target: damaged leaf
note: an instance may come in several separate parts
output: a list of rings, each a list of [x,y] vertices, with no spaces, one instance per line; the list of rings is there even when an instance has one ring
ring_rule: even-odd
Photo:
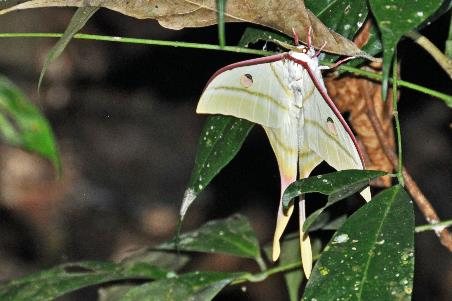
[[[225,22],[247,22],[261,25],[281,32],[289,36],[293,36],[293,29],[297,32],[302,41],[306,41],[309,28],[313,30],[312,42],[314,47],[319,48],[326,42],[324,51],[342,55],[352,56],[371,57],[362,51],[351,41],[336,33],[323,24],[311,11],[306,8],[303,0],[269,0],[265,1],[255,0],[228,0],[226,4],[224,18]],[[31,0],[0,11],[1,15],[12,11],[42,7],[65,7],[69,6],[82,7],[88,6],[103,7],[116,11],[129,16],[141,19],[156,19],[164,27],[172,29],[181,29],[187,27],[202,27],[217,24],[218,16],[216,6],[217,0],[152,0],[148,1],[138,0],[123,1],[119,0]]]
[[[368,102],[372,104],[377,117],[384,131],[385,142],[382,142],[395,151],[395,141],[392,120],[392,96],[390,92],[387,102],[382,101],[381,96],[381,83],[366,78],[362,78],[351,75],[347,75],[340,78],[326,78],[325,83],[329,93],[341,113],[349,112],[350,116],[348,120],[355,131],[362,147],[365,163],[367,169],[381,170],[390,173],[394,170],[390,161],[386,156],[383,150],[382,144],[379,140],[376,131],[373,127],[369,118],[367,104]],[[373,181],[372,184],[376,186],[387,187],[391,186],[391,179],[388,175]],[[372,69],[374,72],[379,70]]]

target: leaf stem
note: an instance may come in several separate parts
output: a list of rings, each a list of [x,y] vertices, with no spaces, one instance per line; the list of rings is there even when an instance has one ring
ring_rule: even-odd
[[[218,45],[200,43],[196,43],[172,41],[124,37],[86,34],[77,34],[73,37],[76,39],[103,41],[134,44],[149,45],[166,46],[187,48],[213,50],[240,53],[259,55],[264,56],[274,54],[273,52],[269,51],[253,49],[235,46],[226,46],[222,47]],[[397,80],[397,84],[401,87],[405,87],[437,98],[442,100],[450,107],[452,107],[452,96],[409,82],[401,80]],[[58,38],[62,37],[62,33],[0,33],[0,38]],[[344,65],[338,67],[339,69],[350,72],[354,74],[364,76],[373,79],[380,80],[384,77],[380,74]]]
[[[287,264],[278,266],[259,273],[253,274],[250,273],[245,275],[241,278],[237,279],[230,284],[235,285],[245,282],[249,281],[250,282],[259,282],[263,281],[270,276],[277,273],[282,272],[288,271],[297,268],[301,268],[301,261],[297,262],[289,263]]]
[[[441,229],[446,228],[452,226],[452,218],[451,220],[441,221],[443,222],[434,223],[430,224],[422,225],[415,227],[415,232],[418,233],[431,230],[438,231],[441,227]]]
[[[404,187],[403,169],[402,150],[401,134],[399,118],[398,113],[398,106],[397,108],[398,100],[398,88],[397,81],[398,73],[397,50],[396,48],[394,51],[393,72],[392,76],[393,80],[392,84],[392,90],[393,112],[395,123],[397,139],[398,155],[397,177],[400,185]]]

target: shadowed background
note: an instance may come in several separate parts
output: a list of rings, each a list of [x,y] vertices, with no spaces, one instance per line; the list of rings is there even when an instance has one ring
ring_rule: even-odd
[[[194,114],[198,97],[211,74],[224,65],[252,57],[233,53],[163,47],[74,40],[59,59],[48,68],[39,98],[36,90],[39,73],[46,55],[56,39],[0,39],[0,73],[15,82],[49,118],[57,137],[63,161],[64,175],[62,180],[55,182],[50,165],[38,157],[5,145],[0,145],[0,280],[4,281],[63,262],[87,259],[118,260],[129,250],[158,243],[170,238],[174,234],[179,204],[195,158],[197,140],[205,117]],[[220,174],[188,212],[184,228],[191,229],[210,219],[224,217],[240,211],[250,219],[261,243],[268,242],[273,234],[279,191],[279,178],[276,161],[262,129],[255,127],[237,156]],[[450,190],[452,181],[451,122],[450,110],[441,101],[425,95],[402,88],[399,111],[401,121],[405,164],[443,219],[452,216]],[[414,300],[452,300],[452,264],[449,253],[439,243],[432,231],[416,235],[416,256]],[[162,29],[155,21],[140,21],[103,9],[89,22],[82,32],[121,36],[209,43],[217,43],[216,27],[175,31]],[[450,79],[428,55],[410,41],[403,41],[398,50],[402,61],[401,78],[450,94]],[[0,16],[1,32],[63,32],[74,10],[70,9],[41,9]],[[229,288],[215,300],[288,300],[282,277],[275,276],[261,283],[249,285],[244,293],[240,287]],[[256,269],[249,262],[222,255],[198,256],[189,268],[232,271],[247,268]],[[447,35],[450,14],[446,14],[422,32],[442,49]],[[94,288],[59,298],[63,300],[96,300],[96,292]],[[230,45],[237,43],[245,24],[227,25],[227,38]],[[345,212],[357,208],[361,201],[356,198],[331,209]],[[425,224],[417,210],[417,224]],[[317,172],[329,171],[325,164]],[[297,225],[293,223],[289,226],[294,231]]]

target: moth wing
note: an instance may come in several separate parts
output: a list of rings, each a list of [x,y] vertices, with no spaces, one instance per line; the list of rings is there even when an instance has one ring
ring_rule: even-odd
[[[313,150],[320,158],[324,160],[331,166],[337,170],[354,169],[365,169],[357,146],[352,137],[352,132],[339,113],[332,102],[327,93],[319,72],[317,78],[313,73],[306,72],[306,78],[305,82],[309,89],[313,89],[312,93],[303,102],[304,124],[304,132],[305,142],[309,149]],[[370,199],[370,189],[367,188],[360,193],[368,202]]]
[[[281,60],[271,62],[249,65],[244,62],[225,67],[217,72],[208,84],[199,101],[196,112],[201,113],[230,115],[239,118],[243,118],[260,125],[275,128],[279,128],[289,117],[289,105],[292,93],[284,82],[286,72],[285,63]],[[243,66],[233,67],[240,64]]]
[[[287,186],[288,186],[297,179],[298,144],[299,140],[298,135],[297,121],[295,117],[290,118],[281,128],[277,128],[263,127],[267,135],[278,162],[281,182],[281,198]],[[273,242],[273,252],[272,257],[273,261],[277,260],[280,254],[280,239],[288,223],[293,211],[293,204],[287,210],[283,210],[282,203],[280,200]]]

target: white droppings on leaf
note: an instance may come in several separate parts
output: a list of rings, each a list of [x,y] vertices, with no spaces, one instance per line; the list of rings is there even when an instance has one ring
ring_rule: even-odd
[[[346,24],[345,26],[344,24],[344,30],[348,30],[352,27],[351,26],[350,24]]]
[[[183,218],[185,215],[189,207],[195,199],[197,195],[194,190],[190,188],[185,191],[181,206],[180,213],[181,218]]]
[[[385,241],[384,238],[383,240],[375,242],[377,243],[375,244],[382,245],[386,242]]]
[[[417,16],[422,17],[423,16],[423,12],[422,11],[418,11],[416,14]]]
[[[171,271],[169,272],[165,275],[167,279],[168,278],[173,278],[177,277],[177,274],[175,272]]]
[[[201,191],[203,188],[204,187],[200,184],[199,183],[198,187]]]
[[[349,239],[349,238],[348,234],[344,234],[346,233],[342,234],[341,234],[335,237],[333,241],[333,244],[339,244],[347,242]]]

